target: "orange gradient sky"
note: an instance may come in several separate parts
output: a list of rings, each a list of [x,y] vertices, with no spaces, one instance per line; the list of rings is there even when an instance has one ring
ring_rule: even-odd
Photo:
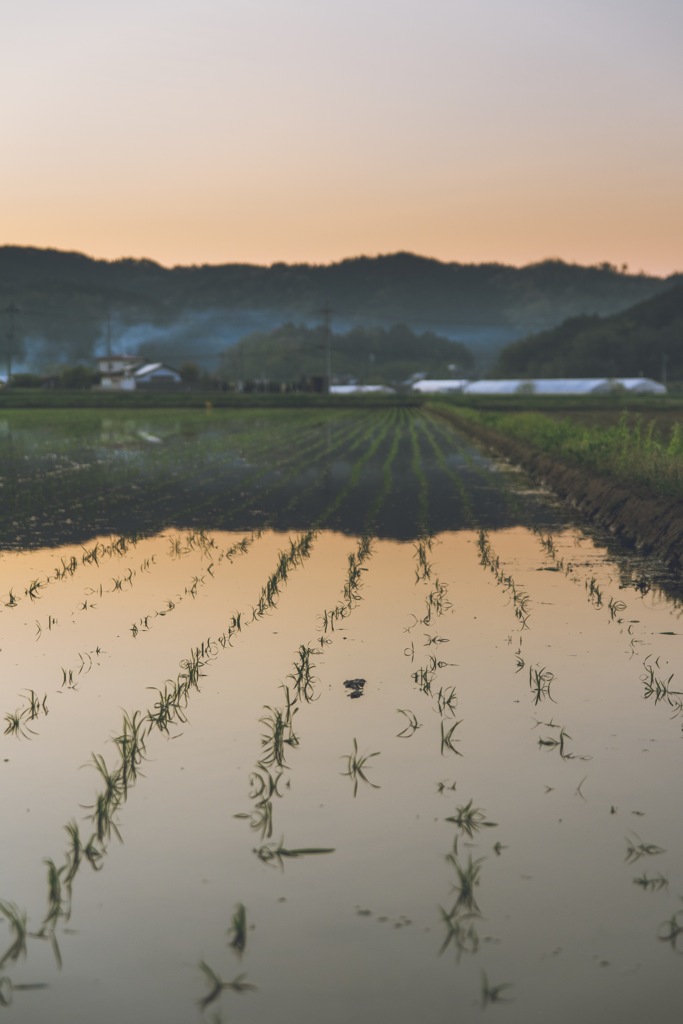
[[[328,262],[349,256],[408,250],[444,260],[522,264],[553,256],[580,263],[612,262],[663,275],[683,267],[683,60],[683,4],[676,0],[325,0],[23,0],[0,10],[2,129],[0,244],[48,246],[107,258],[148,257],[164,264],[238,262]]]

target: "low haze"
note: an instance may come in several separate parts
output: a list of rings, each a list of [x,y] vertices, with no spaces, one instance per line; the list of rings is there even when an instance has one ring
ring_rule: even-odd
[[[0,85],[5,100],[0,188],[3,206],[1,242],[81,251],[97,257],[147,257],[165,264],[240,262],[327,262],[353,255],[409,250],[446,260],[522,264],[554,256],[580,263],[610,262],[660,275],[683,269],[679,243],[683,233],[683,139],[679,130],[683,74],[680,52],[683,8],[673,0],[420,0],[348,0],[344,5],[316,0],[119,0],[113,3],[27,1],[0,12]]]

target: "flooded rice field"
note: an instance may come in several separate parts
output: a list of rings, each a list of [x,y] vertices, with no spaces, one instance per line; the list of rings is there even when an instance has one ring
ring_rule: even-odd
[[[683,827],[677,794],[683,724],[682,608],[672,581],[655,565],[610,547],[512,470],[489,461],[447,426],[415,409],[377,412],[174,414],[41,421],[37,414],[0,423],[3,549],[0,558],[0,689],[4,727],[0,763],[4,824],[0,840],[0,1013],[16,1022],[223,1021],[268,1022],[480,1021],[636,1021],[671,1010],[680,999],[683,943]]]

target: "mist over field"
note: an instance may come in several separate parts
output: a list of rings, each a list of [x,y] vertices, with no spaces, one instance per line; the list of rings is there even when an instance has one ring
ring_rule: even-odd
[[[48,371],[60,365],[91,362],[108,350],[176,364],[192,362],[208,373],[218,371],[224,353],[247,336],[292,324],[307,329],[321,324],[326,314],[337,335],[361,327],[370,331],[403,323],[417,334],[432,333],[464,344],[471,350],[477,372],[484,373],[504,346],[537,331],[550,329],[572,316],[614,314],[664,290],[678,280],[631,273],[608,264],[586,267],[551,260],[521,268],[492,264],[472,265],[442,262],[405,253],[372,258],[360,257],[325,266],[274,264],[269,267],[237,264],[166,268],[147,260],[102,261],[75,253],[7,246],[0,248],[0,304],[5,355],[9,346],[10,311],[13,318],[12,363],[15,371]]]

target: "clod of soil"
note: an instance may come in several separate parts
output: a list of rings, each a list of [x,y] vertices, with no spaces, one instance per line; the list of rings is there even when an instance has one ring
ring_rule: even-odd
[[[344,681],[343,686],[349,691],[348,696],[352,699],[360,698],[363,694],[366,680],[361,678],[355,678]]]

